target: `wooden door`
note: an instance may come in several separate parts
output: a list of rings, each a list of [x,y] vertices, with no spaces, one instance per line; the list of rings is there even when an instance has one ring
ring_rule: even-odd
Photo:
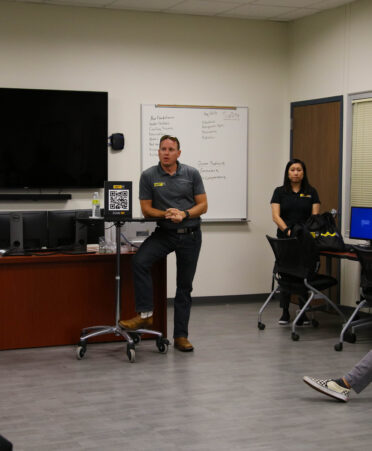
[[[342,98],[337,100],[326,101],[321,103],[308,103],[304,104],[298,103],[292,104],[291,154],[293,158],[299,158],[306,163],[310,183],[317,189],[321,202],[321,213],[335,208],[338,212],[338,219],[340,219],[341,195],[341,179],[342,173],[341,168],[342,154],[341,150],[342,134]]]
[[[291,158],[298,158],[304,161],[306,165],[309,181],[317,190],[321,201],[321,213],[326,211],[337,210],[337,224],[341,226],[342,167],[342,135],[343,101],[342,96],[325,99],[292,103],[291,108]],[[333,300],[339,300],[339,292],[337,288],[332,295]],[[339,277],[339,265],[335,265],[333,276]],[[322,266],[325,271],[325,262],[322,262]]]

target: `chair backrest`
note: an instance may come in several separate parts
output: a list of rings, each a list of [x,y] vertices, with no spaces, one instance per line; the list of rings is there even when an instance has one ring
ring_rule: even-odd
[[[312,237],[306,238],[308,237],[282,238],[274,238],[267,235],[267,238],[271,246],[275,256],[276,262],[276,268],[277,272],[300,278],[308,278],[315,273],[318,259],[318,251]]]
[[[361,286],[363,290],[372,291],[372,249],[366,249],[361,247],[355,246],[355,251],[358,257],[358,259],[361,264],[362,269],[361,274]]]

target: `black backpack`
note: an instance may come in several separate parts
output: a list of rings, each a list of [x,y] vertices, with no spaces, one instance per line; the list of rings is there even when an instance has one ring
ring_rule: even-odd
[[[307,229],[315,240],[319,250],[325,250],[332,251],[341,252],[345,250],[345,245],[341,234],[338,229],[334,218],[332,214],[328,212],[316,215],[312,215],[306,222],[304,227]]]

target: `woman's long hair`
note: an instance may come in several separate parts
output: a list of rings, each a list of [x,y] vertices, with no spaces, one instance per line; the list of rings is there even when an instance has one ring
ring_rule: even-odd
[[[306,165],[303,161],[294,158],[289,161],[286,166],[285,170],[284,179],[284,184],[283,182],[284,187],[287,192],[291,192],[292,190],[291,183],[288,176],[289,168],[294,164],[300,164],[303,170],[304,175],[302,180],[301,183],[301,188],[303,192],[308,194],[311,187],[307,177]]]

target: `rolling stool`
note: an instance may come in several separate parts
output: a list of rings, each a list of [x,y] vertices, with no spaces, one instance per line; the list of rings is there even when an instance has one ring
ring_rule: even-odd
[[[86,352],[88,339],[102,335],[111,334],[122,337],[127,343],[127,355],[130,362],[135,362],[135,345],[140,342],[142,334],[156,335],[156,345],[160,353],[166,354],[168,350],[169,342],[166,338],[164,338],[161,332],[145,329],[130,330],[122,328],[119,324],[120,318],[120,308],[121,304],[120,287],[120,253],[121,249],[120,236],[120,228],[123,222],[114,222],[116,229],[116,274],[115,278],[116,282],[116,320],[114,326],[93,326],[82,329],[80,339],[76,351],[77,359],[81,360],[84,356]],[[129,217],[127,221],[131,221]]]

